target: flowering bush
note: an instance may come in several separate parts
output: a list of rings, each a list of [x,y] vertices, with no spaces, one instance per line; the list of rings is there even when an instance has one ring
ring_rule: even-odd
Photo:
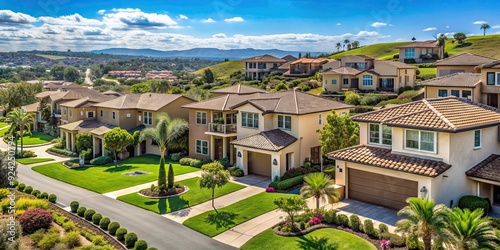
[[[276,190],[272,187],[267,187],[266,190],[266,192],[273,192]]]
[[[26,233],[30,234],[41,228],[48,228],[50,225],[53,219],[52,214],[48,211],[44,209],[38,208],[27,209],[20,217],[19,220],[21,226]]]
[[[315,217],[321,220],[322,222],[324,217],[321,213],[319,213],[315,215]]]
[[[389,240],[383,239],[382,239],[380,243],[381,244],[381,248],[384,250],[387,250],[391,248],[391,242]]]
[[[315,225],[321,223],[321,219],[320,219],[316,217],[315,217],[307,222],[311,225]]]

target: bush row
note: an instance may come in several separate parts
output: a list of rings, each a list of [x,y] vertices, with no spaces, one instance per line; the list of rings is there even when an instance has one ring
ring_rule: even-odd
[[[466,196],[462,196],[459,200],[459,202],[458,207],[462,209],[468,208],[471,212],[478,208],[481,208],[485,214],[489,212],[490,208],[490,204],[489,200],[477,196],[467,195]]]
[[[57,199],[57,196],[54,194],[50,194],[50,195],[46,192],[42,192],[38,190],[33,189],[33,187],[31,186],[26,186],[26,184],[22,183],[14,182],[15,186],[14,187],[19,191],[29,194],[33,195],[38,198],[47,200],[52,203],[56,203]]]
[[[102,156],[95,158],[91,160],[90,159],[90,164],[93,165],[98,165],[98,166],[107,164],[113,162],[113,159],[111,157],[107,156]]]
[[[231,176],[238,177],[242,177],[244,174],[243,170],[235,166],[231,167],[229,167],[228,170]]]
[[[278,181],[274,181],[269,184],[269,187],[273,187],[276,190],[286,190],[296,186],[302,184],[303,182],[304,175],[300,175],[287,179]]]
[[[192,158],[188,158],[187,157],[180,159],[179,162],[182,166],[189,166],[193,167],[200,168],[204,165],[208,163],[210,163],[213,161],[210,159],[204,159],[200,160]]]
[[[78,154],[69,150],[64,149],[60,149],[53,147],[52,147],[47,150],[48,151],[57,154],[65,156],[73,157],[77,157],[78,155]]]

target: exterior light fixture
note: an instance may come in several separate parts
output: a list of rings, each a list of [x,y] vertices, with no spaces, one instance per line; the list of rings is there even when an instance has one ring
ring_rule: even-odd
[[[420,190],[421,196],[421,198],[425,198],[427,193],[427,189],[424,185]]]
[[[273,165],[278,165],[278,164],[276,157],[273,161]]]
[[[241,151],[238,151],[237,153],[237,157],[242,157]]]

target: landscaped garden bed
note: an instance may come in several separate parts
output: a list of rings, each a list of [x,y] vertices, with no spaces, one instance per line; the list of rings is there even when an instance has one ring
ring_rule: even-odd
[[[153,185],[152,184],[152,188],[146,189],[144,189],[140,191],[139,192],[140,195],[149,198],[167,198],[169,197],[181,195],[186,192],[189,191],[189,188],[179,183],[176,183],[177,185],[170,189],[161,190]]]

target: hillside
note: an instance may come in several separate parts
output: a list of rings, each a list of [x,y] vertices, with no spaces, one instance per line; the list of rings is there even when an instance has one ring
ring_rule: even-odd
[[[392,55],[400,52],[395,47],[407,44],[410,42],[392,42],[390,43],[384,43],[369,45],[347,51],[345,51],[331,55],[330,58],[337,59],[349,55],[365,55],[377,58],[386,59],[392,59]],[[384,58],[389,57],[391,58]]]
[[[236,72],[241,70],[245,67],[243,62],[241,61],[229,61],[225,62],[209,66],[198,70],[193,73],[201,76],[202,74],[203,76],[204,70],[209,69],[214,73],[216,78],[225,79],[229,79],[230,75]]]

